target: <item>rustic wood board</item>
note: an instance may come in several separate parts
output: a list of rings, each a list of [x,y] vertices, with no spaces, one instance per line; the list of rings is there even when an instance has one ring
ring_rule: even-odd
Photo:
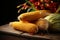
[[[10,26],[8,24],[0,26],[0,32],[6,33],[7,34],[14,35],[18,37],[22,36],[20,37],[31,38],[35,38],[40,39],[53,40],[60,40],[60,34],[48,34],[41,36],[43,35],[37,35],[39,34],[32,35],[28,33],[24,33],[20,31],[18,31],[14,29]]]

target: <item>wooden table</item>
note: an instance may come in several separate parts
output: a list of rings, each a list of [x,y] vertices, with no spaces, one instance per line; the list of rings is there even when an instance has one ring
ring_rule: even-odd
[[[29,40],[60,40],[60,34],[51,34],[39,35],[37,34],[33,35],[26,33],[24,33],[20,31],[18,31],[14,29],[7,24],[0,26],[0,33],[4,33],[6,35],[14,36],[19,38],[22,37],[20,38],[25,38]]]

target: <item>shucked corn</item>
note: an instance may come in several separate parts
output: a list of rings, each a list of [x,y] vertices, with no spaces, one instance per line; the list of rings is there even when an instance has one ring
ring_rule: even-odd
[[[24,13],[18,16],[18,20],[28,21],[32,21],[36,20],[40,18],[42,18],[50,14],[50,11],[46,10],[39,10],[37,11]]]
[[[10,26],[11,26],[16,29],[19,30],[30,33],[37,33],[38,29],[37,25],[30,23],[21,21],[19,22],[10,22]]]

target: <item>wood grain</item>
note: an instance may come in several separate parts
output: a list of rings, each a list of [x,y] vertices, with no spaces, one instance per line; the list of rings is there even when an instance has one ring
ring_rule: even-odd
[[[60,40],[60,34],[48,34],[41,36],[43,35],[37,35],[39,34],[32,35],[28,33],[24,33],[20,31],[14,29],[7,24],[5,25],[0,26],[0,34],[1,32],[9,35],[13,35],[19,37],[21,37],[33,39],[39,39],[52,40]]]

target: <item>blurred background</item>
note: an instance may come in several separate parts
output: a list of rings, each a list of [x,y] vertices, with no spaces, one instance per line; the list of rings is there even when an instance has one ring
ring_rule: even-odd
[[[0,25],[2,25],[10,22],[11,21],[16,21],[17,19],[17,17],[18,15],[16,6],[23,3],[25,1],[21,0],[1,0],[0,3],[1,4],[0,7],[1,5],[0,11],[1,9],[0,14]]]

